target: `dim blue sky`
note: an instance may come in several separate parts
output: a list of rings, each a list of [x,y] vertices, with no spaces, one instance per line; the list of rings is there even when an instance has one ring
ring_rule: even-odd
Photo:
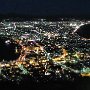
[[[68,14],[75,15],[81,15],[79,14],[83,15],[81,14],[85,15],[89,15],[90,13],[90,0],[84,0],[86,1],[80,0],[0,0],[0,13],[5,13],[3,14],[12,13],[21,14],[36,15],[63,15],[61,14],[68,15]]]

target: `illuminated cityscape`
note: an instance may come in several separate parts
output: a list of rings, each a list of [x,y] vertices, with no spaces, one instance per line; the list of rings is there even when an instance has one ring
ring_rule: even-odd
[[[34,82],[48,82],[50,79],[51,81],[64,80],[73,81],[79,77],[90,77],[90,39],[89,39],[82,37],[75,32],[82,26],[86,24],[90,24],[90,21],[86,20],[80,20],[72,19],[64,20],[63,18],[57,21],[52,21],[44,19],[40,19],[28,21],[24,21],[18,22],[16,21],[4,20],[1,22],[0,23],[0,35],[1,41],[3,39],[6,46],[9,47],[10,43],[16,44],[19,46],[15,46],[14,53],[19,55],[18,56],[16,59],[13,59],[12,57],[7,60],[8,59],[4,57],[6,56],[0,56],[0,80],[10,81],[15,82],[13,81],[20,82],[24,79],[24,77],[32,78]],[[5,49],[1,51],[0,52],[5,54]],[[10,53],[9,55],[6,57],[10,57]],[[7,40],[4,39],[7,38]],[[11,41],[12,39],[12,43]]]

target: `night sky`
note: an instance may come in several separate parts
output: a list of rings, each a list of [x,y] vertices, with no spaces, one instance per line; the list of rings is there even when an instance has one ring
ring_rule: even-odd
[[[84,0],[86,1],[82,0],[0,0],[0,14],[5,14],[12,13],[19,14],[34,15],[90,15],[90,0]]]

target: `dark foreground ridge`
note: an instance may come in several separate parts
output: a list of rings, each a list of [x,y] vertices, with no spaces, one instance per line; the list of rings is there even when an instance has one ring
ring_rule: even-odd
[[[36,90],[34,89],[39,90],[44,90],[42,89],[47,90],[62,90],[60,89],[64,90],[68,89],[66,90],[90,90],[90,78],[84,77],[82,78],[81,78],[73,82],[69,81],[58,81],[54,82],[56,81],[52,81],[45,83],[36,83],[31,80],[27,80],[23,81],[19,84],[14,83],[16,82],[10,82],[9,81],[7,82],[2,81],[4,82],[0,82],[0,88],[7,89],[7,88],[10,89],[27,89]]]

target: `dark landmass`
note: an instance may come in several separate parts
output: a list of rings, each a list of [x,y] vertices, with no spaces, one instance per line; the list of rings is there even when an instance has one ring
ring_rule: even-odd
[[[78,34],[78,35],[84,38],[90,39],[90,24],[86,24],[82,26],[75,32]]]
[[[16,44],[15,41],[9,38],[4,37],[0,37],[0,61],[4,60],[8,61],[12,60],[16,60],[20,55],[20,53],[15,53],[15,48],[18,47],[16,48],[21,48],[20,45]]]
[[[4,89],[8,89],[6,88],[11,89],[22,89],[29,90],[29,89],[33,90],[37,89],[35,90],[44,90],[42,89],[47,90],[90,90],[90,78],[88,77],[82,77],[84,78],[80,78],[73,82],[71,81],[57,81],[55,82],[51,81],[53,82],[41,83],[36,83],[29,79],[28,81],[28,79],[23,81],[19,84],[14,83],[16,82],[11,82],[7,81],[9,82],[3,82],[5,81],[1,82],[0,83],[0,89],[3,88]]]

